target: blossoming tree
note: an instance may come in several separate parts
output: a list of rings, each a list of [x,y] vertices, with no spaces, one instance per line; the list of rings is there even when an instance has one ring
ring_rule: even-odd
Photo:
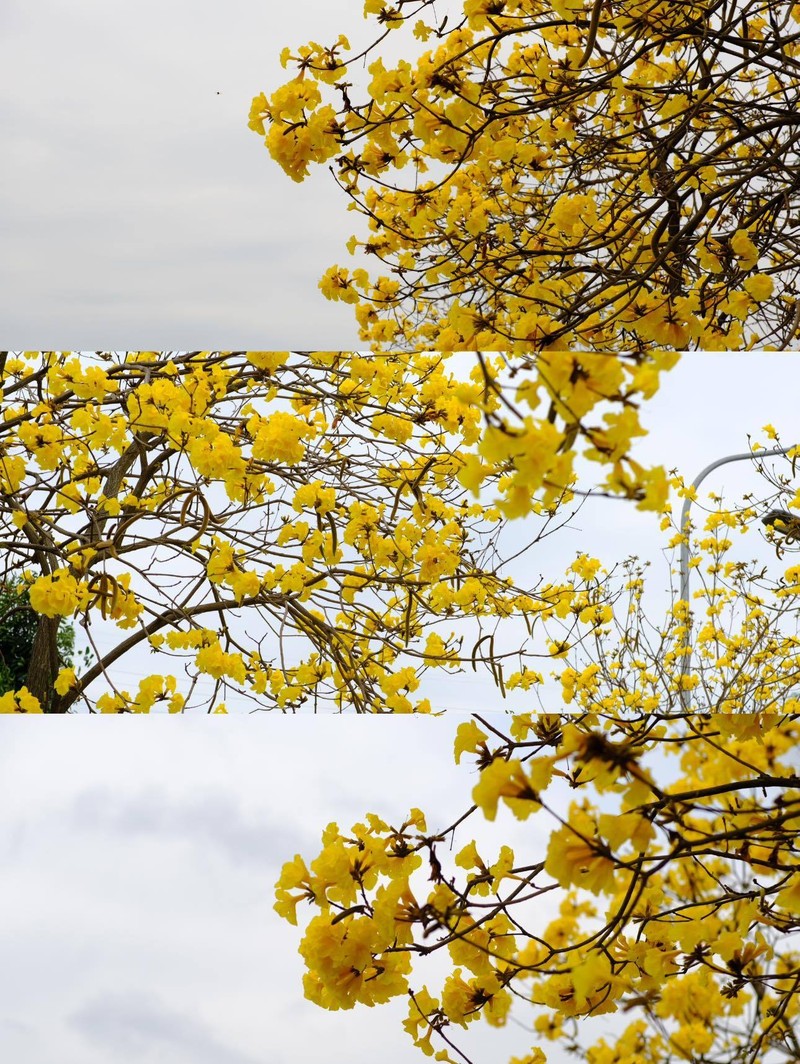
[[[30,352],[2,358],[3,412],[0,445],[0,510],[6,583],[27,594],[39,620],[26,684],[0,698],[5,711],[66,710],[85,697],[90,709],[119,712],[200,705],[224,709],[226,691],[287,712],[324,705],[361,712],[430,712],[430,704],[415,693],[427,668],[461,668],[460,641],[448,619],[471,623],[478,639],[486,625],[559,607],[553,589],[522,587],[504,569],[498,545],[505,521],[528,515],[532,540],[553,530],[574,486],[576,455],[581,454],[603,471],[598,488],[657,511],[668,490],[664,470],[643,468],[631,454],[632,439],[643,433],[637,405],[657,390],[660,372],[674,364],[676,355],[583,356],[555,352],[539,358],[471,355],[274,352],[104,353]],[[58,670],[54,639],[62,618],[72,618],[92,646],[95,663],[78,677],[72,667]],[[142,675],[135,692],[124,690],[114,671],[143,649],[170,665]],[[496,669],[489,639],[472,656],[474,662]]]
[[[463,814],[447,826],[414,807],[403,823],[388,824],[377,809],[347,831],[327,825],[319,854],[308,861],[299,854],[285,864],[276,887],[276,911],[293,925],[311,907],[301,943],[305,996],[326,1009],[344,1009],[406,999],[405,1029],[422,1053],[453,1064],[472,1059],[462,1045],[471,1024],[504,1025],[511,1014],[527,1031],[511,1064],[543,1064],[552,1043],[592,1064],[665,1064],[674,1060],[742,1064],[799,1058],[800,978],[796,936],[800,921],[800,635],[797,618],[800,566],[793,565],[772,585],[752,566],[730,560],[731,528],[754,516],[747,512],[711,515],[698,551],[697,627],[691,669],[685,670],[687,604],[676,600],[661,626],[644,609],[642,570],[632,562],[620,576],[604,573],[596,559],[579,558],[566,583],[608,605],[604,617],[588,638],[563,643],[551,678],[526,670],[511,679],[562,712],[477,716],[455,727],[454,759],[470,758],[477,780]],[[533,824],[525,853],[504,844],[502,823],[494,847],[469,838],[470,822],[497,819],[499,812]],[[426,958],[436,953],[446,961],[444,977],[431,984]],[[610,1017],[616,1033],[593,1038],[590,1019]]]
[[[570,346],[593,350],[788,348],[797,344],[800,310],[796,295],[800,233],[797,100],[800,83],[800,4],[791,0],[478,0],[365,0],[363,12],[379,36],[361,48],[341,34],[335,42],[284,48],[280,60],[292,78],[252,102],[250,125],[292,180],[303,181],[312,165],[327,164],[365,225],[347,246],[362,261],[354,268],[331,266],[319,284],[326,297],[353,303],[363,340],[377,349],[482,349],[520,352]]]

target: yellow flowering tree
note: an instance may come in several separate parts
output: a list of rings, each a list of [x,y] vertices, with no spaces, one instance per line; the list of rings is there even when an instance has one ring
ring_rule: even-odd
[[[506,521],[524,515],[531,520],[531,541],[553,528],[575,485],[577,454],[602,471],[591,486],[658,511],[669,487],[663,469],[645,469],[631,456],[632,441],[644,432],[636,412],[677,356],[660,354],[511,356],[284,352],[95,353],[29,352],[2,356],[3,408],[0,426],[0,522],[5,549],[3,581],[27,596],[39,619],[26,684],[1,704],[10,711],[69,710],[93,683],[89,709],[124,713],[202,704],[223,709],[229,692],[286,712],[325,705],[364,712],[430,712],[430,704],[417,693],[426,670],[462,668],[461,641],[453,626],[470,622],[477,635],[504,618],[523,618],[560,608],[557,593],[521,586],[504,567],[499,539]],[[55,634],[63,618],[73,618],[96,660],[79,678],[72,667],[56,671]],[[132,692],[122,688],[115,671],[144,648],[160,663]],[[471,662],[496,669],[494,644],[482,638]]]
[[[302,182],[313,164],[327,164],[364,224],[347,245],[359,265],[330,267],[319,282],[325,297],[353,304],[362,339],[376,349],[502,350],[519,352],[565,347],[595,350],[790,348],[800,332],[800,304],[796,297],[800,221],[797,168],[797,97],[800,84],[800,3],[783,0],[449,0],[365,0],[362,13],[374,28],[365,47],[341,34],[335,42],[284,48],[280,58],[290,80],[252,101],[250,125],[288,176]]]
[[[576,608],[588,596],[599,621],[588,635],[553,631],[549,677],[526,667],[505,683],[540,695],[552,710],[474,716],[455,728],[454,760],[470,760],[476,779],[465,812],[446,827],[415,807],[403,823],[388,824],[376,811],[344,832],[333,822],[324,830],[320,854],[307,862],[299,853],[284,866],[276,888],[276,912],[295,925],[300,907],[312,909],[301,943],[305,997],[328,1009],[372,1006],[400,996],[409,1002],[404,1028],[423,1054],[453,1063],[471,1060],[458,1036],[477,1021],[503,1027],[511,1014],[528,1032],[511,1064],[541,1064],[557,1044],[591,1064],[663,1064],[684,1061],[758,1064],[800,1055],[796,1025],[800,1009],[800,957],[795,944],[800,918],[800,642],[797,614],[800,566],[792,565],[772,583],[751,564],[732,560],[732,535],[756,516],[746,508],[738,513],[713,510],[694,544],[696,592],[691,605],[675,600],[661,625],[644,611],[642,568],[633,562],[618,574],[607,574],[596,559],[579,556],[562,585]],[[531,823],[530,848],[521,853],[503,842],[501,819],[511,817]],[[468,838],[474,821],[499,822],[496,845]],[[432,984],[424,959],[434,953],[445,961],[445,975]],[[608,1017],[616,1033],[595,1038],[588,1020]],[[690,644],[685,627],[693,620],[698,631]],[[544,618],[545,634],[559,618]]]

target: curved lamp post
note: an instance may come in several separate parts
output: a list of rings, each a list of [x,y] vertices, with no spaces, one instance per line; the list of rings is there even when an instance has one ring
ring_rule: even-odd
[[[682,534],[680,553],[680,599],[689,605],[689,564],[688,521],[693,492],[691,490],[685,499],[682,509],[680,526]],[[770,449],[727,456],[717,460],[705,467],[692,483],[691,488],[696,489],[709,473],[725,464],[738,461],[786,454],[799,445],[795,444],[789,447]],[[689,691],[684,689],[683,682],[690,670],[691,658],[691,629],[688,615],[686,621],[687,632],[684,647],[688,652],[683,655],[680,676],[680,700],[683,711],[688,709]],[[772,524],[778,521],[786,523],[798,521],[798,517],[784,510],[773,510],[762,519],[765,524]]]

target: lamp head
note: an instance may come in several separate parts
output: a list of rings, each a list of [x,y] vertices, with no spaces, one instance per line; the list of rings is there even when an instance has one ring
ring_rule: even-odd
[[[789,528],[796,527],[800,524],[800,515],[792,513],[783,509],[773,509],[766,514],[761,520],[765,526],[774,527],[778,526],[779,531],[781,525],[786,526]]]

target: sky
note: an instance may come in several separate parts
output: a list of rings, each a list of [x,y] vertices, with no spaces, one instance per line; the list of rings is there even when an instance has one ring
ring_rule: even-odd
[[[344,349],[357,343],[352,308],[325,300],[316,285],[326,267],[349,258],[343,245],[353,231],[344,196],[324,169],[299,186],[285,175],[247,125],[251,98],[288,80],[277,59],[283,46],[305,44],[311,36],[327,43],[344,31],[362,29],[361,4],[306,0],[302,5],[232,0],[222,6],[212,0],[144,0],[110,4],[100,0],[5,0],[0,13],[0,140],[7,163],[0,178],[0,224],[4,233],[0,264],[0,316],[3,344],[12,349],[170,349],[199,347]]]
[[[42,720],[3,718],[0,748],[0,913],[0,1050],[4,1058],[31,1064],[257,1064],[317,1064],[322,1046],[333,1064],[412,1064],[422,1058],[401,1027],[408,1003],[329,1013],[303,999],[299,933],[312,910],[299,907],[300,927],[293,927],[273,913],[273,888],[282,864],[300,852],[308,862],[319,852],[321,830],[335,820],[344,834],[370,810],[398,827],[415,805],[427,814],[429,831],[438,833],[468,809],[476,773],[469,756],[457,768],[452,759],[453,722],[449,719],[259,718],[123,718]],[[520,865],[540,860],[547,836],[541,819],[518,822],[502,807],[495,825],[468,822],[456,836],[453,854],[474,837],[482,854],[494,862],[503,843],[513,846]],[[506,1028],[472,1032],[459,1044],[477,1064],[521,1053],[531,1047],[530,1013],[520,1012]],[[434,992],[446,969],[436,953],[419,970],[419,982]],[[534,903],[537,923],[555,914],[548,895]],[[453,858],[445,844],[439,851],[446,874]],[[567,1057],[555,1052],[550,1061],[561,1064]]]

